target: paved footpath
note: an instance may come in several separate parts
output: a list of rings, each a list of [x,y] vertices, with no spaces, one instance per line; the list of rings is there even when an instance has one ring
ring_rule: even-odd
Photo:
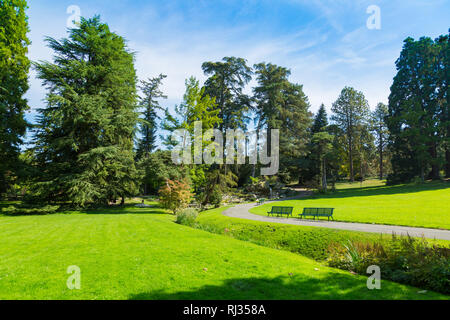
[[[282,218],[263,216],[252,214],[248,210],[257,205],[254,203],[237,205],[224,211],[223,214],[230,217],[266,222],[318,227],[356,231],[391,234],[394,233],[398,235],[401,234],[405,235],[408,234],[415,237],[420,237],[424,236],[425,238],[434,239],[450,240],[450,230],[446,230],[422,228],[388,225],[358,223],[342,222],[323,220],[312,220],[292,218]]]

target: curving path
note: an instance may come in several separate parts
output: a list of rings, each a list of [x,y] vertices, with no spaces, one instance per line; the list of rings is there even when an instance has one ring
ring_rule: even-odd
[[[244,219],[266,222],[318,227],[366,232],[392,234],[392,233],[405,235],[408,234],[414,237],[420,237],[424,236],[425,238],[434,239],[450,240],[450,230],[446,230],[423,228],[390,225],[370,224],[360,223],[342,222],[323,220],[307,220],[288,218],[281,218],[256,215],[249,212],[249,209],[257,205],[254,203],[249,203],[247,204],[237,205],[228,209],[223,212],[225,216]]]

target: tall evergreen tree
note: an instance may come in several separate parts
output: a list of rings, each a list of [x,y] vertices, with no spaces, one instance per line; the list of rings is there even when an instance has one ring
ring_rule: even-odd
[[[71,201],[74,205],[81,206],[91,203],[107,203],[121,197],[132,195],[136,190],[136,171],[134,163],[133,142],[138,115],[137,111],[136,76],[134,66],[134,56],[128,50],[122,37],[110,31],[108,25],[101,22],[98,16],[91,19],[82,18],[79,28],[70,29],[68,38],[59,41],[48,37],[46,41],[55,54],[53,63],[47,62],[35,63],[38,76],[48,88],[47,107],[39,110],[40,116],[35,138],[36,159],[41,173],[37,178],[36,189],[37,198],[50,201]]]
[[[336,124],[343,128],[347,144],[347,150],[349,169],[349,178],[352,183],[354,180],[354,160],[356,137],[358,133],[358,127],[363,127],[361,129],[366,126],[366,121],[370,111],[366,100],[363,93],[356,90],[350,87],[345,87],[341,92],[337,100],[333,103],[332,110],[333,114],[331,118]]]
[[[285,98],[284,93],[289,83],[288,78],[290,74],[290,70],[270,63],[260,63],[254,66],[256,76],[256,80],[258,84],[253,90],[256,103],[255,109],[257,118],[257,127],[259,130],[265,127],[268,129],[279,129],[282,125],[280,117]]]
[[[312,124],[311,130],[312,134],[319,133],[317,132],[325,131],[328,125],[328,119],[326,110],[324,104],[321,104],[317,113],[314,118],[313,125]]]
[[[166,75],[160,74],[159,76],[148,80],[149,81],[141,81],[141,89],[144,96],[140,100],[140,107],[144,108],[143,119],[141,119],[140,130],[141,137],[138,142],[136,157],[139,160],[147,156],[155,149],[156,145],[157,118],[158,120],[157,110],[163,110],[159,103],[158,99],[162,98],[165,99],[167,98],[160,89],[162,80],[166,78]]]
[[[333,137],[332,135],[325,131],[319,131],[313,135],[312,140],[312,144],[313,148],[312,150],[317,156],[317,158],[320,169],[319,171],[321,179],[321,187],[323,192],[327,192],[327,161],[331,156]]]
[[[439,124],[438,133],[440,137],[440,145],[443,151],[445,161],[444,170],[446,179],[450,177],[450,109],[449,94],[450,64],[450,28],[449,33],[441,36],[435,41],[437,49],[436,69],[437,83],[436,97],[438,102]]]
[[[227,142],[226,139],[225,130],[230,129],[245,129],[249,120],[247,112],[251,106],[251,98],[242,92],[244,88],[252,78],[252,69],[247,65],[247,61],[243,58],[231,57],[224,57],[222,61],[212,62],[206,62],[201,65],[204,73],[208,78],[205,82],[204,86],[205,90],[204,93],[215,99],[219,112],[220,124],[218,124],[219,128],[224,134],[224,146]],[[222,164],[218,170],[222,172],[225,177],[228,173],[228,164]],[[239,165],[232,165],[231,170],[237,174],[239,169]],[[220,177],[220,174],[215,175]]]
[[[255,103],[255,110],[258,130],[265,129],[280,129],[280,175],[284,175],[283,180],[287,181],[293,178],[292,175],[296,175],[295,178],[299,177],[299,164],[301,157],[305,156],[306,152],[306,146],[308,139],[307,130],[311,123],[311,114],[309,111],[309,103],[301,85],[291,83],[288,79],[290,73],[289,69],[268,63],[261,63],[254,66],[258,86],[253,88]],[[271,145],[271,135],[267,134],[267,145]]]
[[[312,121],[312,114],[309,110],[310,105],[307,97],[303,91],[303,86],[298,84],[288,83],[284,93],[284,100],[279,117],[281,121],[279,144],[280,150],[280,169],[279,176],[285,183],[289,183],[293,180],[300,180],[300,172],[299,167],[307,152],[307,145],[310,138],[308,132],[310,126]]]
[[[386,119],[388,115],[388,107],[382,103],[378,103],[378,104],[375,110],[372,114],[372,118],[373,130],[376,135],[378,156],[379,160],[379,177],[381,181],[384,176],[384,157],[389,136],[388,127],[387,129]]]
[[[448,66],[445,62],[445,57],[448,53],[448,43],[439,40],[434,41],[428,37],[423,37],[416,41],[410,37],[406,39],[400,56],[396,62],[397,72],[392,86],[389,98],[389,117],[388,122],[391,144],[393,173],[390,178],[390,182],[400,182],[409,180],[413,177],[419,175],[423,181],[428,175],[432,178],[439,178],[439,171],[445,161],[445,156],[440,150],[446,146],[444,135],[448,128],[448,103],[446,94],[448,90]]]
[[[318,111],[314,117],[312,126],[309,129],[310,140],[308,144],[308,150],[309,152],[306,157],[304,167],[302,171],[302,179],[306,181],[312,181],[316,180],[315,177],[319,177],[323,169],[323,164],[320,157],[322,155],[316,151],[320,149],[320,146],[316,145],[316,144],[324,139],[312,139],[316,134],[322,132],[327,132],[328,126],[328,116],[325,107],[322,103]]]
[[[222,61],[214,62],[206,62],[202,64],[202,68],[205,75],[209,76],[204,85],[205,89],[204,93],[215,99],[219,113],[219,118],[221,119],[220,128],[222,130],[230,129],[245,128],[246,123],[246,113],[250,106],[250,98],[242,92],[244,88],[252,78],[252,72],[251,68],[247,66],[247,60],[235,57],[224,57]]]
[[[24,112],[28,109],[27,100],[23,97],[29,87],[28,84],[28,75],[30,63],[27,57],[29,41],[27,37],[28,27],[28,19],[25,12],[28,3],[24,0],[1,0],[0,3],[0,194],[6,191],[7,185],[9,184],[7,176],[16,173],[18,169],[20,146],[23,142],[22,139],[26,132],[28,125],[24,117]]]

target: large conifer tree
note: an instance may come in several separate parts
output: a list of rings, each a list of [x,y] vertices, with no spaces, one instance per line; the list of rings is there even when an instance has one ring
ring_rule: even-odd
[[[378,103],[375,110],[372,114],[373,130],[375,132],[377,143],[377,147],[379,163],[379,177],[381,181],[384,176],[384,161],[387,143],[388,141],[388,130],[386,122],[386,119],[388,115],[388,107],[382,103]]]
[[[140,89],[142,90],[143,96],[140,101],[140,107],[144,108],[143,114],[144,118],[142,120],[141,118],[140,131],[141,136],[138,142],[136,158],[139,160],[149,155],[156,147],[156,141],[157,121],[158,117],[157,112],[159,110],[164,110],[159,104],[158,98],[166,99],[167,97],[160,89],[162,80],[166,78],[166,75],[160,74],[158,77],[152,78],[147,81],[141,81]]]
[[[69,37],[60,41],[47,37],[48,46],[55,52],[54,62],[41,62],[36,64],[37,76],[42,79],[48,90],[46,107],[40,110],[39,124],[35,136],[37,162],[41,172],[36,183],[38,199],[69,202],[82,206],[89,203],[106,203],[132,194],[136,189],[136,173],[133,154],[133,141],[138,115],[137,111],[136,80],[133,54],[129,52],[122,37],[110,31],[108,25],[100,22],[99,16],[90,19],[82,19],[79,28],[69,30]]]
[[[214,62],[206,62],[202,64],[202,68],[205,75],[209,76],[204,85],[205,89],[204,93],[215,99],[219,113],[219,117],[221,120],[220,126],[221,130],[241,128],[245,128],[246,124],[246,113],[249,109],[250,105],[250,98],[243,93],[243,89],[251,79],[252,75],[252,69],[247,66],[247,62],[244,58],[230,57],[224,57],[222,61]]]
[[[308,140],[307,130],[311,124],[311,118],[312,114],[309,111],[309,102],[307,96],[304,94],[302,85],[291,83],[288,79],[290,72],[288,69],[269,63],[260,63],[254,66],[257,82],[257,86],[253,88],[255,103],[255,110],[257,122],[257,129],[280,129],[280,150],[280,169],[279,176],[286,182],[299,177],[299,165],[302,157],[306,156],[306,147]],[[267,134],[267,144],[271,146],[271,135]]]
[[[439,178],[439,172],[446,160],[445,155],[448,151],[449,113],[448,100],[448,36],[443,36],[435,41],[427,37],[423,37],[416,41],[410,37],[406,39],[400,56],[396,62],[397,72],[392,86],[389,98],[389,112],[388,123],[390,134],[390,148],[392,152],[392,162],[393,172],[388,179],[390,183],[410,181],[414,176],[420,176],[422,180],[428,177],[435,179]]]
[[[332,108],[333,114],[331,118],[334,122],[336,124],[342,128],[345,135],[347,146],[347,150],[349,169],[349,177],[351,182],[353,182],[355,177],[354,168],[354,160],[356,149],[361,149],[356,144],[360,142],[361,133],[366,131],[368,116],[370,112],[367,100],[365,98],[363,93],[350,87],[345,87],[341,92],[337,100],[333,103]]]

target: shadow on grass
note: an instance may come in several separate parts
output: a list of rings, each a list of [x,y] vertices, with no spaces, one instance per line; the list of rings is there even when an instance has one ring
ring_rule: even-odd
[[[424,299],[437,296],[431,292],[425,295],[416,293],[418,290],[411,289],[407,295],[401,285],[393,283],[381,290],[368,290],[366,284],[366,278],[343,274],[335,274],[328,276],[315,278],[303,276],[281,276],[274,278],[241,278],[225,280],[222,285],[207,285],[200,288],[172,293],[168,293],[163,290],[159,290],[131,295],[129,300],[239,300],[243,299],[248,300],[275,300],[280,299],[284,300],[333,299]]]
[[[106,207],[91,209],[80,210],[79,213],[92,214],[162,214],[168,214],[159,204],[153,204],[149,207],[140,208],[142,207],[136,207],[136,204],[127,204],[123,206],[116,206]],[[70,211],[66,213],[71,213]]]
[[[299,200],[304,200],[322,198],[341,198],[352,197],[369,196],[388,195],[399,194],[414,193],[424,191],[429,191],[446,189],[450,188],[450,183],[446,181],[440,182],[428,182],[421,184],[408,184],[404,185],[384,186],[374,186],[359,188],[355,188],[339,189],[334,192],[326,194],[315,194],[309,197],[303,198]]]
[[[20,216],[30,216],[58,214],[74,214],[78,213],[87,214],[118,214],[116,215],[125,214],[159,214],[161,215],[169,213],[158,204],[152,204],[148,207],[136,207],[136,202],[131,204],[127,204],[123,206],[115,206],[81,209],[77,210],[68,208],[63,206],[59,209],[61,210],[54,213],[30,214],[10,214],[7,212],[1,212],[0,215],[5,216],[11,217]],[[11,205],[17,205],[21,203],[19,202],[4,201],[0,203],[0,209],[5,208]]]

